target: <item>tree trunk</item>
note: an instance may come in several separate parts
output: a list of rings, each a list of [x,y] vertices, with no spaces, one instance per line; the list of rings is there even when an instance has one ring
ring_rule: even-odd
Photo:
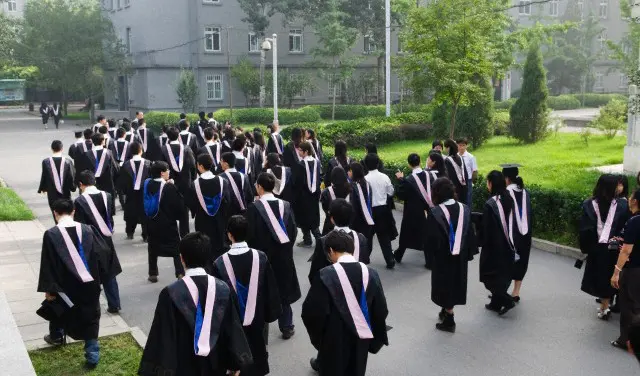
[[[62,91],[62,105],[65,118],[68,114],[68,102],[67,98],[66,91],[64,88]]]
[[[456,119],[456,115],[459,101],[454,101],[453,105],[452,112],[450,127],[450,131],[449,138],[452,139],[454,138],[455,127]]]
[[[89,98],[89,113],[90,121],[93,122],[95,118],[95,108],[93,98],[91,95]]]
[[[378,55],[378,68],[377,66],[378,74],[378,79],[377,102],[378,104],[382,104],[382,100],[384,96],[384,78],[385,80],[384,73],[384,55],[380,55],[379,57]]]

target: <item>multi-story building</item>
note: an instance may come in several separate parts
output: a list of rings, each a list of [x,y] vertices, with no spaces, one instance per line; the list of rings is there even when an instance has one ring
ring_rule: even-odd
[[[18,17],[22,17],[23,13],[24,7],[26,0],[4,0],[3,4],[0,4],[0,12],[10,15]]]

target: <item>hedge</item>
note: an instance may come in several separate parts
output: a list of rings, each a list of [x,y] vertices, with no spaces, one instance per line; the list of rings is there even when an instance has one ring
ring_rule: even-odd
[[[577,109],[581,107],[580,101],[576,97],[572,95],[561,95],[557,96],[549,96],[547,101],[547,105],[550,109],[555,110],[566,110]]]
[[[585,93],[584,96],[580,94],[572,95],[582,103],[583,99],[584,99],[583,107],[600,107],[605,105],[609,103],[613,99],[619,99],[625,101],[629,100],[625,95],[619,94],[607,94],[589,93]]]
[[[508,135],[508,127],[510,123],[510,115],[508,111],[500,111],[495,111],[494,114],[493,119],[494,135],[498,136],[503,135]]]
[[[619,94],[610,94],[584,93],[584,104],[582,104],[583,96],[582,94],[571,94],[556,96],[549,96],[548,103],[548,107],[554,110],[564,110],[582,108],[592,108],[604,106],[613,99],[627,100],[626,96]],[[510,109],[516,101],[516,98],[511,98],[505,101],[495,102],[495,109]]]
[[[145,114],[144,116],[147,126],[148,127],[158,132],[160,131],[163,124],[170,125],[174,125],[178,123],[180,119],[179,113],[167,112],[152,111]],[[198,114],[187,114],[187,119],[192,123],[193,123],[199,120]]]
[[[370,117],[380,117],[386,114],[384,105],[336,105],[335,110],[335,120],[351,120]],[[311,105],[302,108],[310,108],[316,111],[322,119],[328,120],[332,120],[332,105]]]
[[[222,122],[229,120],[234,124],[253,124],[257,123],[264,124],[272,123],[274,117],[272,108],[242,108],[233,110],[233,117],[231,117],[231,112],[227,109],[222,109],[215,112],[214,117],[217,121]],[[311,107],[307,106],[299,109],[278,109],[278,116],[279,122],[284,125],[301,122],[317,122],[321,120],[318,112]]]

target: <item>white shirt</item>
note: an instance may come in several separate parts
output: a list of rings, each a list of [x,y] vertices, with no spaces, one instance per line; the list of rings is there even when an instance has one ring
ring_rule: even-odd
[[[102,146],[94,146],[93,150],[94,149],[96,151],[102,150],[105,148]]]
[[[213,179],[215,176],[211,171],[207,171],[200,175],[201,180],[202,179],[207,180]]]
[[[366,181],[371,185],[372,207],[377,207],[387,205],[387,197],[394,195],[394,189],[388,176],[380,172],[376,169],[377,170],[371,170],[365,177]]]
[[[248,252],[250,249],[247,244],[246,242],[239,242],[237,243],[233,243],[230,248],[230,249],[227,254],[234,255],[239,255]]]
[[[141,161],[142,159],[143,158],[139,155],[134,155],[131,159],[134,161]]]
[[[190,133],[189,130],[184,130],[179,133],[181,135],[189,134]]]
[[[417,167],[413,169],[412,172],[413,175],[417,174],[423,171],[423,169],[419,167]]]
[[[216,144],[218,144],[212,140],[210,141],[206,141],[208,142],[204,145],[208,146],[212,146]]]
[[[54,152],[52,156],[53,157],[62,157],[62,151],[58,152]]]
[[[509,184],[511,185],[507,186],[507,189],[517,191],[515,192],[520,192],[522,191],[517,184]]]
[[[82,143],[84,140],[84,138],[80,138],[76,139],[75,143],[77,144],[78,143]]]
[[[442,204],[449,206],[454,204],[457,202],[453,199],[450,199],[446,201]]]
[[[238,171],[234,168],[230,168],[224,171],[225,172],[236,172]]]
[[[157,182],[161,182],[166,181],[161,177],[159,178],[158,178],[152,179]]]
[[[272,194],[274,193],[265,193],[264,195],[260,197],[260,200],[264,202],[269,201],[274,201],[278,199]]]
[[[469,178],[471,179],[474,171],[478,171],[476,159],[472,154],[465,150],[465,154],[460,155],[464,162]]]
[[[196,276],[206,276],[207,274],[205,270],[201,267],[196,267],[198,268],[190,268],[186,269],[185,274],[185,276],[193,277]]]
[[[76,224],[73,219],[74,218],[69,215],[64,215],[59,218],[58,224],[62,226],[63,227],[75,227]]]
[[[125,136],[122,137],[117,139],[117,142],[122,143],[126,142],[126,140]]]
[[[307,156],[302,160],[307,161],[316,161],[316,159],[315,158],[310,156]]]
[[[237,151],[233,151],[233,153],[236,157],[236,159],[245,159],[245,157],[242,152]]]
[[[95,186],[86,186],[82,194],[85,195],[95,194],[100,193],[100,190]]]
[[[174,140],[176,141],[170,141],[169,144],[176,145],[180,144],[179,140]]]
[[[346,254],[341,256],[340,256],[337,261],[339,263],[356,263],[359,261],[355,259],[353,255]]]

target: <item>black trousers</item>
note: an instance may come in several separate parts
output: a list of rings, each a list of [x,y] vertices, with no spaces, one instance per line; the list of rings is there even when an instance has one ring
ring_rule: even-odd
[[[316,228],[312,230],[307,229],[303,229],[301,230],[303,235],[303,241],[306,243],[311,243],[312,241],[312,236],[313,234],[313,238],[317,239],[322,236],[321,235],[319,228]]]
[[[158,268],[158,256],[153,254],[149,253],[148,257],[149,271],[149,276],[158,276],[159,273]],[[173,256],[173,260],[175,271],[175,276],[184,275],[185,272],[179,255]]]
[[[494,281],[490,283],[485,283],[485,287],[491,292],[491,298],[490,305],[496,308],[509,307],[514,304],[513,299],[507,292],[509,287],[512,281],[506,279],[502,281]]]
[[[423,252],[425,260],[425,265],[429,268],[431,268],[431,258],[426,246],[425,246],[423,250]],[[407,248],[403,247],[399,247],[395,252],[395,256],[398,260],[402,261],[403,258]]]
[[[147,237],[147,231],[146,221],[143,219],[132,219],[134,220],[129,220],[125,222],[125,230],[127,235],[131,234],[132,235],[133,235],[135,231],[138,224],[140,224],[142,233],[141,234],[143,238]]]
[[[187,235],[190,231],[189,224],[189,212],[188,208],[184,207],[184,212],[182,215],[179,220],[179,228],[180,236],[183,237]]]
[[[627,267],[620,273],[619,286],[619,291],[618,295],[620,310],[620,335],[618,339],[619,342],[625,344],[628,340],[628,332],[634,318],[640,316],[640,268],[631,268]]]
[[[378,241],[380,245],[384,259],[387,264],[388,265],[396,263],[393,256],[393,251],[391,243],[392,239],[392,234],[397,234],[397,230],[393,227],[395,224],[391,210],[386,204],[382,206],[374,207],[372,209],[373,219],[375,224],[373,229],[368,238],[368,246],[369,256],[372,252],[373,240],[373,234],[377,235]]]

